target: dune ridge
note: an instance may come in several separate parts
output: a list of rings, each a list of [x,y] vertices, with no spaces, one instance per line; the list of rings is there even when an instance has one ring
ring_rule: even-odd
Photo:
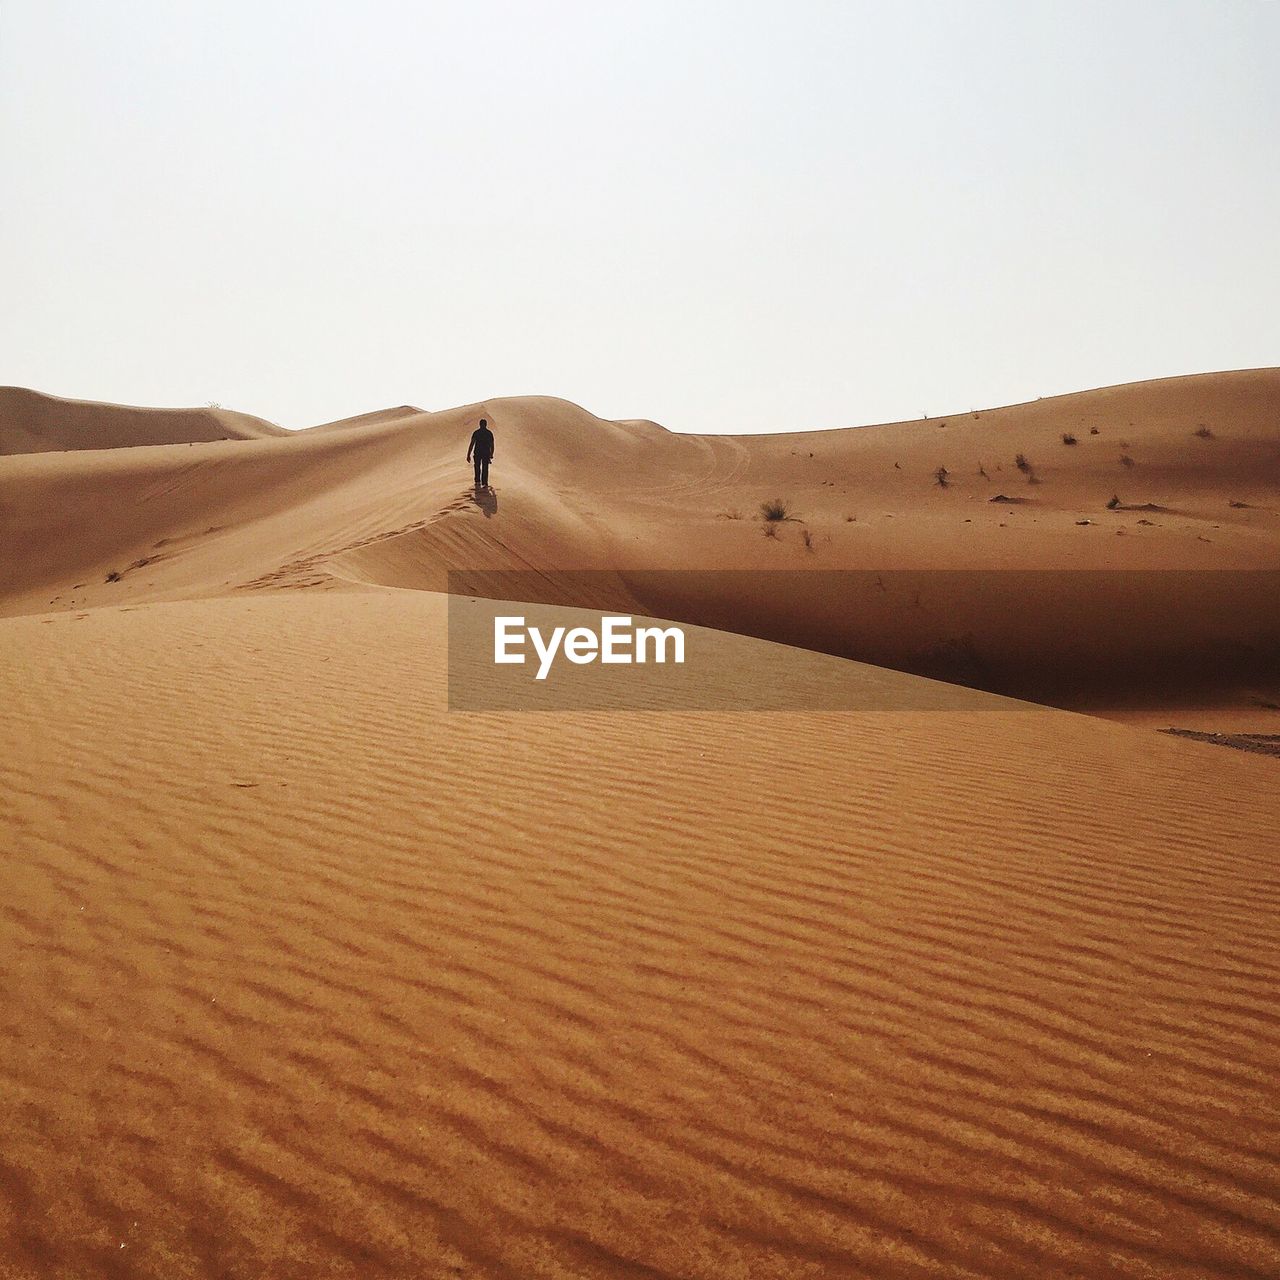
[[[677,436],[650,422],[606,422],[563,400],[524,396],[430,414],[406,407],[277,438],[161,445],[106,454],[33,454],[0,467],[0,532],[15,552],[0,568],[0,615],[282,588],[448,590],[448,573],[465,568],[469,592],[505,597],[509,571],[601,570],[630,575],[629,595],[642,610],[1063,705],[1121,715],[1163,716],[1174,692],[1196,728],[1266,731],[1280,628],[1264,577],[1225,592],[1208,571],[1263,575],[1280,570],[1280,370],[1253,370],[1135,384],[937,420],[767,437]],[[816,573],[921,571],[934,577],[891,617],[819,588]],[[488,414],[500,435],[495,491],[478,504],[461,458],[470,423]],[[1031,609],[1015,605],[1020,588],[991,588],[1006,571],[1054,574]],[[1130,607],[1100,608],[1097,571],[1123,575]],[[1055,659],[1068,632],[1091,657],[1063,671]],[[673,572],[690,569],[727,574],[712,591]],[[788,518],[771,525],[759,518],[761,502],[782,498]],[[548,579],[536,599],[555,603],[563,584]]]
[[[44,452],[110,449],[238,439],[256,439],[285,434],[284,429],[263,419],[214,405],[184,409],[164,409],[117,405],[55,397],[18,387],[0,387],[0,456]]]

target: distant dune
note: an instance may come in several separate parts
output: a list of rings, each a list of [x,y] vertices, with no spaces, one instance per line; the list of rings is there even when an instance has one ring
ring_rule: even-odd
[[[348,418],[317,425],[308,429],[312,433],[346,429],[350,428],[378,426],[400,421],[406,418],[423,415],[424,411],[412,406],[400,406],[382,410],[378,410]]]
[[[285,434],[284,429],[252,416],[220,408],[158,409],[104,404],[52,397],[18,387],[0,387],[0,455],[73,450],[95,450],[238,439],[252,439]]]
[[[1270,1277],[1280,1273],[1280,1143],[1277,1139],[1280,761],[1154,726],[1268,742],[1280,730],[1275,573],[1280,572],[1280,369],[1163,380],[921,422],[763,437],[677,436],[648,421],[607,422],[564,400],[525,396],[430,413],[403,406],[294,433],[224,410],[135,410],[0,392],[0,826],[7,876],[0,908],[0,1276],[171,1277]],[[804,711],[690,710],[656,668],[644,672],[647,710],[451,712],[446,693],[448,586],[550,623],[615,605],[689,623],[725,697],[786,681]],[[495,427],[494,493],[474,495],[462,454],[480,415]],[[1088,716],[912,675],[940,654],[964,659],[955,677],[1105,714]]]

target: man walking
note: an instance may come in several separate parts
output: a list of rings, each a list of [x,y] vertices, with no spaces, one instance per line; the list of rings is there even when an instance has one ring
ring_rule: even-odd
[[[495,438],[485,419],[481,419],[479,426],[472,434],[467,453],[467,461],[474,461],[475,485],[477,489],[488,487],[488,475],[489,465],[494,455]]]

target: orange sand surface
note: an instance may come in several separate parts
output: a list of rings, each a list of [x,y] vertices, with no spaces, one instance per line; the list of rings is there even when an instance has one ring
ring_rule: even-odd
[[[407,406],[295,434],[229,411],[128,410],[0,391],[0,844],[6,871],[0,906],[0,1275],[17,1277],[604,1276],[1269,1277],[1280,1273],[1278,760],[1152,729],[1280,733],[1269,655],[1276,602],[1239,573],[1280,569],[1280,371],[1251,371],[1121,387],[938,421],[771,437],[684,437],[644,422],[606,423],[563,401],[528,397],[427,414]],[[446,706],[448,574],[475,596],[499,594],[508,570],[537,571],[545,586],[513,609],[549,626],[621,605],[686,622],[729,693],[784,679],[808,711],[689,710],[657,667],[641,672],[648,710],[458,712]],[[980,674],[1109,719],[929,682],[907,669],[961,619]],[[982,571],[924,585],[924,600],[879,609],[841,597],[831,571]],[[473,495],[461,454],[482,413],[498,434],[493,494]],[[1182,683],[1125,684],[1133,659],[1157,641]],[[1006,571],[1062,571],[1066,600]],[[777,496],[792,515],[767,537],[758,504]],[[1005,609],[974,593],[990,578],[1010,585]]]

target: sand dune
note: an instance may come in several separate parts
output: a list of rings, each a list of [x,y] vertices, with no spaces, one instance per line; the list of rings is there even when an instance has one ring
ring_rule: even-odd
[[[161,409],[103,404],[48,396],[18,387],[0,387],[0,456],[45,451],[92,450],[238,439],[254,439],[283,434],[283,429],[259,418],[214,406],[186,409]]]
[[[908,658],[927,629],[835,591],[866,571],[1023,583],[981,643],[1050,678],[1062,652],[1118,645],[1117,607],[1178,654],[1263,652],[1271,620],[1260,574],[1280,568],[1280,372],[1258,371],[1116,388],[954,419],[764,439],[675,436],[648,422],[607,423],[566,402],[531,396],[434,413],[394,409],[319,430],[232,440],[130,442],[110,408],[76,428],[99,446],[56,452],[70,427],[51,400],[21,419],[31,449],[0,464],[0,839],[8,871],[0,912],[0,1274],[18,1276],[1270,1277],[1280,1271],[1276,981],[1280,971],[1274,832],[1280,773],[1273,758],[905,675],[828,654],[879,644],[888,660]],[[515,580],[542,585],[510,606],[546,623],[614,603],[722,626],[693,636],[708,661],[706,711],[655,668],[638,674],[640,709],[449,711],[445,587],[484,597]],[[1243,685],[1200,663],[1176,690],[1186,706],[1136,696],[1122,714],[1205,730],[1273,728],[1264,669]],[[472,495],[460,454],[482,412],[499,434],[494,494]],[[1049,569],[1071,588],[1072,635],[1033,575]],[[738,712],[742,691],[768,688],[809,710]],[[1151,569],[1146,598],[1116,603],[1102,583]],[[799,516],[766,538],[757,504],[777,495]],[[1098,680],[1081,696],[1112,714],[1120,693]],[[790,629],[802,628],[807,650],[758,639]],[[953,587],[947,610],[980,600]]]
[[[649,422],[607,423],[564,401],[529,396],[429,414],[405,407],[286,437],[9,459],[0,471],[0,505],[13,554],[0,569],[0,612],[9,614],[280,588],[395,587],[445,591],[448,572],[466,568],[468,592],[506,597],[515,571],[588,570],[618,571],[643,612],[705,624],[1076,708],[1163,719],[1171,706],[1194,728],[1268,730],[1280,690],[1270,678],[1280,654],[1280,512],[1280,371],[1263,370],[1141,383],[947,419],[807,434],[741,438],[674,435]],[[477,505],[461,457],[469,425],[487,412],[500,437],[495,492]],[[783,498],[790,518],[768,527],[758,518],[761,501]],[[921,573],[882,595],[875,578],[885,571]],[[712,583],[663,572],[690,568],[721,576]],[[536,599],[561,600],[564,583],[547,582]],[[862,574],[835,586],[818,574]]]
[[[416,593],[245,599],[21,619],[5,623],[5,729],[25,750],[5,756],[11,883],[4,906],[6,1177],[10,1263],[44,1275],[387,1274],[619,1275],[1267,1275],[1280,1263],[1274,1135],[1277,947],[1273,828],[1280,781],[1273,762],[965,692],[949,712],[857,715],[688,713],[450,715],[443,708],[442,598]],[[806,680],[858,682],[865,668],[797,653]],[[722,661],[748,680],[766,645],[724,635]]]
[[[403,420],[407,418],[422,415],[424,411],[413,406],[404,405],[370,412],[322,424],[309,428],[310,432],[323,432],[382,425]]]

